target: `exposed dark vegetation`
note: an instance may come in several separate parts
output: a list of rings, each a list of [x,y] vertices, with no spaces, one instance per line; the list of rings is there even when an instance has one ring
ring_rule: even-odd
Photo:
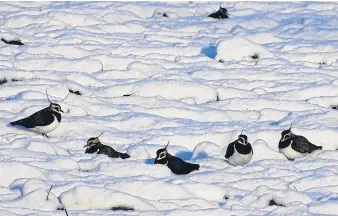
[[[168,18],[168,16],[166,12],[157,12],[156,11],[157,15],[162,16]]]
[[[77,95],[83,95],[77,90],[75,91],[71,89],[69,89],[69,92]]]
[[[225,62],[221,59],[220,58],[219,62],[223,63]]]
[[[223,199],[228,200],[230,198],[228,196],[224,195]]]
[[[124,94],[123,97],[127,97],[133,95],[133,93],[129,93],[131,94]]]
[[[207,16],[209,17],[217,19],[224,19],[229,18],[227,11],[227,9],[226,8],[222,8],[221,5],[219,9],[217,12],[212,13],[209,15]]]
[[[3,79],[1,80],[0,78],[0,85],[4,84],[8,82],[7,79]]]
[[[255,53],[251,56],[249,56],[253,59],[259,59],[259,54],[257,53]]]
[[[63,207],[58,207],[57,210],[62,210],[62,211],[66,209]]]
[[[7,41],[6,39],[2,38],[1,37],[1,41],[2,41],[7,44],[14,45],[20,45],[18,46],[25,45],[20,41],[22,40],[13,40]]]
[[[216,101],[220,101],[219,94],[217,94],[216,99]]]
[[[331,105],[330,108],[333,109],[338,109],[338,105]]]
[[[46,200],[49,200],[49,195],[53,187],[53,186],[52,184],[49,190],[47,195]]]
[[[319,65],[326,65],[326,62],[320,62]]]
[[[1,79],[0,80],[0,85],[7,83],[9,81],[5,78]],[[13,78],[15,79],[11,79],[12,82],[23,81],[21,79],[17,79]]]
[[[279,206],[286,207],[284,205],[276,203],[273,199],[269,201],[269,206]]]
[[[116,211],[122,210],[123,211],[131,211],[135,209],[130,207],[124,206],[114,206],[116,207],[112,207],[111,210]]]

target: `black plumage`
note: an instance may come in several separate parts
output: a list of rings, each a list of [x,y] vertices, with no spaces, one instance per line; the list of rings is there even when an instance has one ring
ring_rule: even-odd
[[[89,153],[91,154],[97,152],[97,154],[103,154],[109,157],[114,158],[120,158],[124,159],[131,158],[129,157],[131,156],[126,153],[121,153],[115,150],[112,147],[102,144],[97,136],[92,138],[88,139],[87,144],[83,147],[87,147],[85,153]]]
[[[1,41],[2,41],[7,44],[14,45],[20,45],[18,46],[25,45],[20,41],[22,40],[13,40],[7,41],[6,39],[2,38],[1,37]]]
[[[193,171],[195,170],[199,170],[200,166],[201,165],[189,163],[184,161],[180,158],[171,155],[167,152],[167,148],[169,144],[169,141],[167,145],[165,148],[161,149],[159,149],[156,153],[157,155],[155,159],[154,164],[158,164],[167,165],[167,166],[171,171],[173,173],[177,175],[181,175],[188,174]]]
[[[281,138],[278,145],[280,152],[282,152],[289,160],[293,160],[297,156],[297,152],[299,155],[304,154],[308,154],[313,152],[313,151],[322,149],[322,146],[318,146],[312,143],[306,138],[304,136],[298,135],[292,133],[291,130],[292,124],[288,130],[284,130],[281,134]],[[291,149],[287,148],[291,145]]]
[[[209,17],[217,19],[224,19],[229,18],[229,15],[226,8],[222,8],[221,5],[219,9],[217,12],[212,13],[209,15],[207,16]]]

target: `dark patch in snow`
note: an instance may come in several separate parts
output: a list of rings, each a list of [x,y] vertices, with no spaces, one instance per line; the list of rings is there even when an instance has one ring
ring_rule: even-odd
[[[74,91],[76,90],[69,89],[69,92],[77,95],[82,95],[78,90]]]
[[[319,65],[326,65],[326,62],[320,62]]]
[[[2,38],[1,37],[1,41],[2,41],[7,44],[14,45],[20,45],[18,46],[25,45],[20,41],[22,40],[13,40],[7,41],[6,39]]]
[[[269,201],[269,206],[279,206],[286,207],[284,205],[276,203],[276,201],[272,199],[272,200]]]
[[[224,19],[229,18],[228,14],[229,15],[226,8],[222,8],[221,5],[219,9],[217,12],[212,13],[209,15],[207,16],[209,17],[217,19]]]
[[[0,80],[0,85],[4,84],[8,82],[7,79],[3,78],[5,79]]]
[[[220,58],[219,62],[223,63],[225,62],[221,59]]]
[[[124,206],[114,206],[116,207],[112,207],[111,210],[116,211],[131,211],[135,209],[130,207]]]
[[[249,56],[253,59],[259,59],[259,54],[257,53],[255,53],[251,56]]]
[[[216,97],[216,101],[220,101],[219,94],[217,92]]]
[[[224,195],[223,199],[228,200],[230,198],[226,195]]]
[[[128,97],[134,94],[135,93],[132,93],[128,94],[124,94],[123,97]]]
[[[206,47],[202,48],[201,53],[209,57],[210,58],[214,59],[215,58],[217,54],[217,50],[215,46],[208,46],[210,47]]]

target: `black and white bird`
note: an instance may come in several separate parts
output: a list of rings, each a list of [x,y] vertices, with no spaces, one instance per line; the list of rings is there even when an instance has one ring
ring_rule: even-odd
[[[213,18],[218,19],[224,19],[229,18],[229,15],[226,8],[222,8],[220,4],[220,7],[218,11],[210,14],[210,15],[207,16]]]
[[[103,144],[100,142],[99,137],[104,133],[102,133],[97,137],[93,137],[88,139],[87,144],[83,147],[87,147],[85,153],[93,154],[93,153],[97,152],[97,154],[103,154],[109,157],[114,158],[120,158],[124,159],[131,158],[129,157],[131,156],[126,153],[122,153],[118,152],[111,147]]]
[[[231,165],[241,166],[251,161],[253,154],[253,150],[251,145],[248,141],[248,137],[243,134],[243,129],[241,133],[238,137],[238,139],[228,145],[225,157]]]
[[[292,124],[291,124],[290,128],[286,130],[284,130],[281,134],[281,138],[279,142],[279,150],[287,159],[292,160],[296,159],[296,158],[304,156],[313,152],[313,151],[322,149],[322,146],[317,146],[308,141],[304,136],[296,135],[291,132]]]
[[[184,161],[180,158],[173,156],[168,153],[167,148],[169,144],[170,141],[169,140],[165,148],[157,150],[156,155],[157,153],[157,155],[155,159],[154,164],[158,164],[167,165],[167,166],[171,171],[173,173],[177,175],[181,175],[188,174],[193,171],[195,170],[199,170],[200,166],[201,165],[189,163]]]
[[[48,96],[47,89],[46,90],[47,99],[49,100],[50,104],[48,107],[36,112],[29,116],[23,119],[18,120],[13,122],[10,122],[10,125],[15,126],[17,125],[20,126],[31,129],[37,132],[42,133],[42,135],[48,138],[50,137],[45,133],[48,133],[56,129],[59,125],[61,121],[61,112],[63,112],[60,105],[56,103],[52,103],[49,98]]]

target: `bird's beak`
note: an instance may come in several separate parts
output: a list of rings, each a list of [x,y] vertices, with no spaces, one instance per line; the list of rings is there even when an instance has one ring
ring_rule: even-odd
[[[63,113],[65,112],[61,109],[59,110]]]
[[[83,147],[85,147],[89,146],[89,144],[87,144]]]

